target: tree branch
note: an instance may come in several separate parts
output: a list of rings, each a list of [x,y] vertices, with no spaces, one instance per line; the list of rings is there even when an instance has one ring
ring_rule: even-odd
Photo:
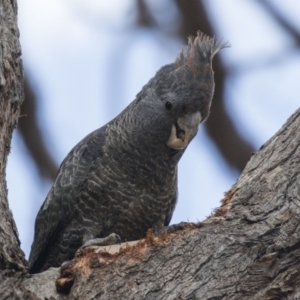
[[[21,117],[19,120],[18,128],[20,132],[26,146],[42,178],[47,179],[54,181],[58,168],[53,158],[49,152],[47,148],[37,120],[36,96],[28,80],[25,77],[25,100],[21,107]]]
[[[0,276],[2,271],[9,274],[15,270],[24,269],[25,263],[24,254],[19,247],[20,243],[17,230],[11,213],[8,206],[7,195],[6,175],[5,171],[7,162],[7,157],[9,153],[12,135],[13,130],[16,126],[20,111],[20,106],[23,100],[23,71],[21,57],[21,50],[19,42],[19,32],[17,26],[16,16],[17,6],[15,1],[3,0],[0,5],[0,18],[1,22],[0,29],[0,39],[1,43],[0,60]]]
[[[288,20],[288,18],[284,18],[282,14],[280,13],[278,9],[275,8],[275,5],[268,1],[257,1],[258,4],[263,8],[264,8],[267,13],[275,20],[277,24],[281,26],[281,28],[285,30],[295,41],[298,47],[300,47],[300,33]]]
[[[220,208],[210,217],[200,224],[188,226],[185,230],[155,238],[151,234],[144,240],[132,247],[128,247],[116,253],[96,252],[91,249],[81,256],[75,259],[72,266],[64,271],[58,282],[61,286],[70,284],[71,290],[68,299],[96,299],[121,299],[125,294],[127,299],[278,299],[294,299],[300,292],[300,233],[299,229],[300,219],[300,198],[299,194],[300,172],[300,109],[287,122],[282,129],[261,148],[259,152],[253,155],[238,181],[226,195]],[[41,278],[51,278],[51,288],[47,288],[47,293],[56,299],[60,298],[54,291],[54,279],[58,274],[58,269],[51,269],[43,273],[35,275],[25,281],[25,287],[42,298],[46,286],[36,285],[35,282],[42,282]]]
[[[181,231],[156,237],[149,233],[146,239],[113,253],[112,249],[102,250],[87,249],[59,274],[58,269],[52,268],[42,273],[34,275],[26,274],[24,255],[20,249],[15,225],[8,207],[5,177],[5,169],[12,131],[17,121],[23,96],[22,84],[23,77],[16,21],[16,4],[14,0],[2,0],[0,4],[0,17],[1,21],[0,40],[2,44],[0,55],[0,174],[0,299],[125,299],[205,299],[297,299],[300,294],[300,200],[299,192],[300,170],[300,109],[291,117],[279,132],[264,145],[251,159],[237,182],[226,195],[220,208],[210,217],[200,224],[191,224]],[[69,294],[64,296],[56,292],[55,284]]]
[[[137,14],[136,25],[142,27],[151,27],[155,26],[155,22],[148,9],[146,4],[144,0],[137,0],[136,5]]]

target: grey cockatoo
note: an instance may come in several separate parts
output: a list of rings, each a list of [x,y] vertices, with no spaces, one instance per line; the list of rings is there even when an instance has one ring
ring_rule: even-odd
[[[33,273],[42,271],[52,266],[56,267],[73,258],[77,249],[83,245],[112,243],[117,240],[125,241],[136,240],[144,237],[148,229],[152,228],[155,233],[159,235],[170,222],[177,200],[177,164],[186,148],[197,132],[199,124],[208,117],[214,90],[212,63],[213,56],[225,45],[199,32],[196,37],[188,38],[188,44],[181,52],[175,63],[164,66],[157,73],[142,89],[137,95],[135,100],[115,118],[104,126],[91,133],[75,146],[63,161],[53,185],[38,213],[35,224],[35,233],[29,260],[29,271]]]

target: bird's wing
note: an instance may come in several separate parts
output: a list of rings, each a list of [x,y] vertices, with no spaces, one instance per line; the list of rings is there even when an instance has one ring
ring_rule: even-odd
[[[177,195],[178,197],[177,188],[177,171],[176,169],[175,176],[175,177],[173,181],[172,180],[173,187],[169,187],[171,188],[169,189],[174,191],[174,196],[173,194],[172,200],[166,213],[166,217],[165,219],[164,226],[169,226],[170,222],[172,218],[175,207],[177,203]]]
[[[34,273],[42,267],[48,249],[55,241],[58,235],[68,224],[71,220],[81,187],[88,173],[90,168],[94,161],[102,156],[102,150],[105,143],[105,135],[106,125],[90,134],[86,137],[74,147],[61,164],[54,183],[38,213],[35,224],[35,233],[30,255],[29,260],[29,270]]]

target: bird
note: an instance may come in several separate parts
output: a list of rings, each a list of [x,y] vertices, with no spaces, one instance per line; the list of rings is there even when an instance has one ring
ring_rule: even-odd
[[[106,245],[126,241],[138,240],[144,237],[150,228],[157,236],[169,226],[177,201],[177,175],[178,163],[189,144],[197,133],[199,125],[208,118],[214,91],[214,78],[212,66],[213,57],[221,49],[227,46],[222,41],[198,31],[196,37],[189,36],[187,45],[183,47],[174,63],[163,66],[148,83],[144,85],[136,97],[119,115],[102,127],[89,134],[74,147],[62,162],[52,187],[49,192],[36,217],[34,237],[28,263],[29,273],[39,273],[51,267],[59,267],[63,263],[72,259],[79,248],[91,245]]]

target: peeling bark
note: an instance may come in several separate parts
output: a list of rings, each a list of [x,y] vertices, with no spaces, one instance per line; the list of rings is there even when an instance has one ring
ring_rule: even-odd
[[[202,223],[187,226],[184,230],[155,238],[150,233],[146,239],[125,247],[121,250],[90,248],[83,252],[60,274],[60,270],[52,268],[40,274],[30,275],[26,273],[26,264],[23,253],[20,248],[16,227],[8,207],[5,177],[5,170],[12,132],[16,125],[23,96],[23,76],[16,20],[16,4],[14,0],[1,0],[0,6],[0,141],[0,299],[191,299],[300,299],[300,233],[299,229],[300,213],[300,129],[300,109],[291,117],[279,132],[264,145],[250,160],[238,181],[225,196],[219,209]],[[56,287],[63,287],[69,281],[69,285],[64,294],[57,293]]]

